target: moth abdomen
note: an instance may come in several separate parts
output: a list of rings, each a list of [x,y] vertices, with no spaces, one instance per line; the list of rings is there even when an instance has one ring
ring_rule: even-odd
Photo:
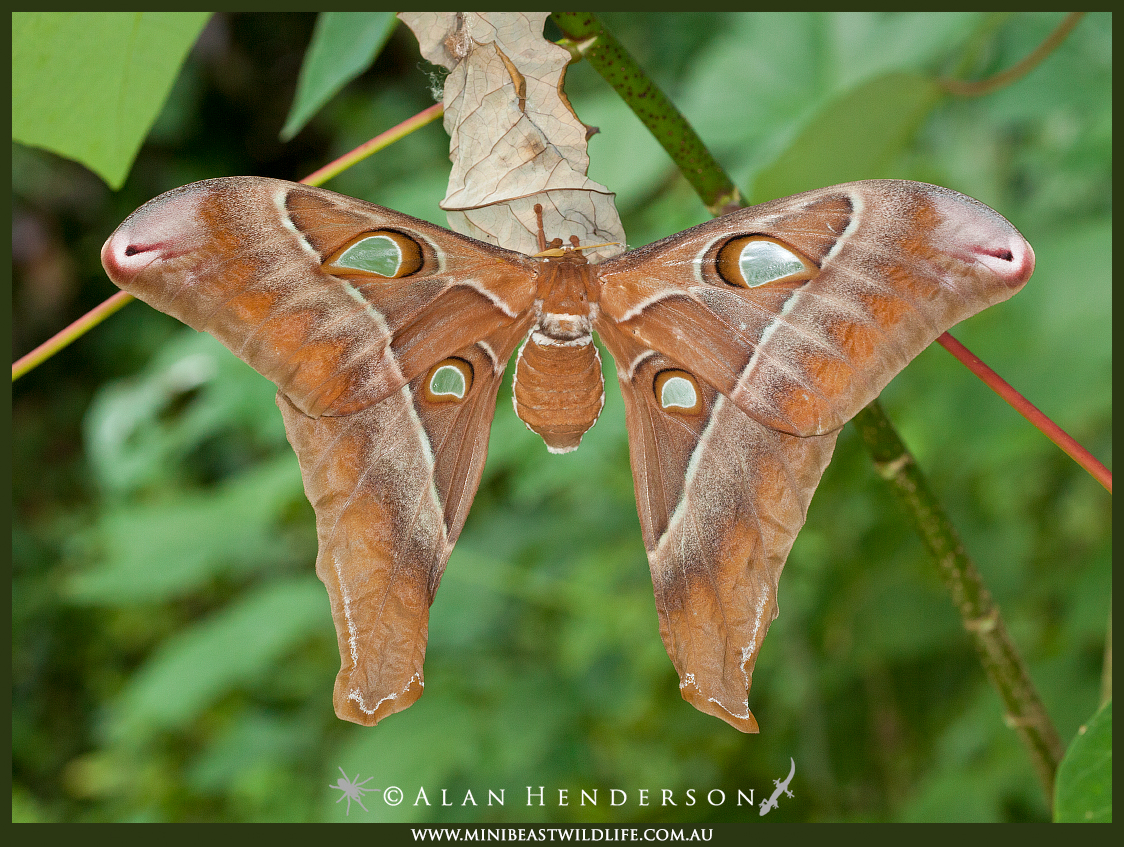
[[[568,452],[577,448],[583,436],[596,422],[604,402],[604,386],[599,352],[589,332],[572,339],[555,339],[535,328],[527,339],[517,358],[513,397],[516,413],[527,426],[543,438],[549,450],[556,453]]]

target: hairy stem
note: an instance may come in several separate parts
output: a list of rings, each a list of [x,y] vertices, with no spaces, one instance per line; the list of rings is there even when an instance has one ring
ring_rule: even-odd
[[[554,12],[552,17],[568,40],[568,46],[588,61],[625,101],[663,147],[712,213],[717,216],[736,210],[744,205],[740,191],[712,155],[701,139],[672,102],[640,67],[626,50],[592,13],[568,12]]]
[[[1064,752],[1060,737],[1049,716],[1004,623],[1000,611],[941,504],[934,495],[911,453],[906,448],[876,400],[856,415],[854,422],[879,472],[890,485],[935,562],[989,679],[1004,703],[1006,722],[1019,734],[1028,750],[1047,798],[1052,798],[1055,772]]]

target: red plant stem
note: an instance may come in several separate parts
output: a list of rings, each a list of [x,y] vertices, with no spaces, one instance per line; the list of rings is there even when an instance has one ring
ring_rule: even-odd
[[[438,103],[428,108],[368,141],[341,157],[317,170],[301,181],[306,184],[318,186],[354,164],[397,141],[414,131],[443,115],[443,104]]]
[[[963,363],[987,385],[1005,400],[1091,475],[1111,493],[1112,489],[1112,474],[1106,467],[1075,440],[950,334],[946,331],[936,340]]]
[[[136,298],[124,291],[119,291],[112,296],[15,362],[12,367],[12,382],[52,356],[124,306]]]

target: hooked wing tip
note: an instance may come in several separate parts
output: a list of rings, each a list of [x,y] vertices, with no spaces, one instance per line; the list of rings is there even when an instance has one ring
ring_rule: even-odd
[[[943,232],[937,238],[952,255],[981,264],[1012,291],[1021,287],[1030,278],[1035,266],[1035,254],[1029,243],[1013,225],[994,210],[971,198],[946,189],[934,189],[929,196],[941,216]]]
[[[1035,267],[1035,256],[1032,247],[1017,231],[1013,231],[1005,241],[987,245],[974,245],[969,248],[974,259],[985,266],[1010,287],[1015,288],[1021,287],[1030,277]]]
[[[122,226],[108,238],[101,250],[101,262],[108,276],[120,287],[126,287],[135,277],[156,260],[162,257],[160,245],[139,243],[133,238],[129,228]]]
[[[424,683],[420,672],[414,674],[402,690],[385,696],[377,700],[348,683],[342,671],[337,677],[334,696],[334,706],[336,714],[340,719],[366,726],[373,726],[383,719],[412,705],[424,692]]]
[[[721,719],[743,733],[752,734],[759,733],[759,725],[748,707],[748,699],[743,700],[740,705],[745,714],[736,714],[725,705],[714,698],[706,696],[693,681],[685,681],[680,686],[683,699],[700,711]]]
[[[188,253],[197,247],[204,236],[196,216],[207,188],[196,185],[173,190],[151,200],[127,218],[106,241],[101,249],[101,262],[107,274],[119,287],[127,289],[143,271],[157,261],[167,261]]]

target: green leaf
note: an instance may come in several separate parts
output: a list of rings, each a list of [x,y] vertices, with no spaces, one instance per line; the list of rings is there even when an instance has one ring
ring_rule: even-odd
[[[133,677],[121,694],[111,719],[109,736],[116,739],[136,742],[151,732],[185,726],[226,693],[267,674],[287,651],[327,626],[328,602],[322,584],[311,576],[270,584],[166,641]]]
[[[1067,751],[1058,769],[1056,781],[1054,814],[1056,822],[1093,822],[1112,823],[1112,721],[1110,700],[1102,706],[1089,722],[1079,732]]]
[[[873,178],[884,175],[894,156],[900,152],[941,97],[941,90],[932,78],[914,72],[894,72],[872,79],[827,104],[804,128],[772,165],[762,170],[756,179],[751,200],[754,204],[824,186],[852,180]]]
[[[283,455],[253,468],[212,489],[179,494],[171,499],[116,507],[105,511],[93,535],[105,548],[98,567],[75,574],[66,584],[67,596],[76,603],[115,606],[152,602],[178,597],[202,587],[219,574],[266,568],[288,557],[290,541],[277,530],[285,507],[302,497],[299,468],[291,455]]]
[[[280,134],[281,139],[287,141],[296,135],[319,109],[349,82],[357,77],[371,66],[395,27],[397,20],[393,12],[322,12],[317,19],[311,42],[301,69],[296,95],[285,125]]]
[[[211,13],[98,13],[18,12],[12,14],[13,76],[12,99],[13,141],[46,149],[80,162],[102,177],[112,188],[120,188],[144,139],[161,110],[182,63]]]

